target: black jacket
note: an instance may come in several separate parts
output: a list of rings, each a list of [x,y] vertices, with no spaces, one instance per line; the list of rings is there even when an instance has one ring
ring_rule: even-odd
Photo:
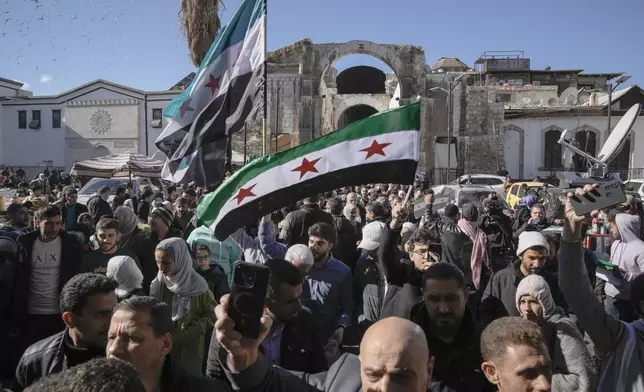
[[[308,244],[308,231],[309,227],[316,223],[323,222],[328,224],[334,227],[333,217],[326,212],[321,210],[317,204],[306,204],[299,209],[288,214],[283,224],[282,234],[282,238],[289,247],[295,244]]]
[[[334,257],[350,267],[353,272],[359,255],[357,249],[357,243],[359,239],[356,229],[346,217],[342,216],[333,216],[334,227],[336,230],[338,243],[334,244],[333,251]]]
[[[328,367],[323,348],[318,337],[318,327],[314,317],[309,309],[303,308],[298,314],[295,320],[291,323],[284,325],[280,346],[280,361],[279,366],[288,370],[310,373],[314,373],[326,371]],[[213,336],[210,343],[208,363],[206,371],[206,376],[214,378],[225,379],[225,373],[218,358],[215,353],[219,353],[220,345],[213,332]]]
[[[479,308],[480,322],[485,326],[496,319],[507,316],[520,316],[516,306],[516,291],[519,283],[524,276],[520,269],[521,260],[517,260],[506,268],[492,275],[492,276],[483,294]],[[543,277],[549,285],[553,299],[556,305],[561,307],[566,311],[568,307],[564,297],[558,286],[557,276],[542,270],[539,275]]]
[[[42,340],[32,345],[24,352],[16,369],[16,380],[21,389],[29,386],[40,378],[61,372],[78,364],[83,363],[92,359],[105,357],[105,349],[88,349],[70,348],[71,340],[68,333],[68,329],[65,330],[52,336]]]
[[[110,215],[113,213],[111,208],[108,202],[104,200],[100,195],[96,194],[89,198],[87,205],[90,215],[92,215],[95,224],[105,215]]]
[[[374,257],[369,253],[364,250],[357,262],[355,271],[353,284],[354,294],[353,296],[355,309],[353,313],[354,318],[353,325],[358,325],[360,334],[364,332],[368,326],[379,320],[385,291],[385,280],[380,268],[377,257]]]
[[[513,235],[514,239],[518,239],[520,235],[524,232],[537,231],[538,233],[552,225],[546,220],[544,220],[535,224],[529,220],[516,230]]]
[[[206,281],[208,285],[211,292],[212,292],[217,303],[219,303],[222,296],[230,292],[230,287],[229,287],[226,275],[222,267],[215,264],[205,271],[199,270],[197,271]]]
[[[39,230],[22,235],[18,239],[18,243],[20,247],[20,252],[19,261],[16,273],[16,277],[14,309],[19,322],[24,320],[27,314],[27,307],[32,270],[32,266],[31,259],[34,245],[40,234]],[[83,246],[76,237],[61,230],[59,234],[61,241],[61,267],[58,288],[60,292],[67,281],[73,277],[76,273],[78,265],[84,253]]]
[[[411,311],[411,320],[422,328],[427,339],[431,354],[435,359],[430,388],[430,392],[469,392],[490,391],[494,390],[481,370],[482,359],[480,349],[480,340],[481,330],[470,311],[466,308],[461,324],[451,344],[446,343],[436,336],[431,327],[429,316],[424,303],[418,303]]]
[[[66,231],[71,231],[76,229],[78,224],[77,221],[79,216],[83,213],[88,213],[88,208],[85,204],[77,203],[75,204],[74,215],[75,213],[73,222],[67,222],[67,206],[65,202],[56,204],[60,209],[61,211],[63,224]]]
[[[168,357],[166,357],[163,368],[160,383],[160,392],[233,392],[228,384],[220,380],[190,375],[185,370],[178,366]]]
[[[67,328],[64,331],[38,342],[29,347],[24,353],[16,369],[16,380],[21,389],[26,388],[39,379],[55,373],[59,373],[67,369],[63,346],[64,337],[67,332]]]
[[[389,286],[386,295],[383,300],[382,309],[380,319],[395,316],[404,318],[408,317],[413,306],[422,301],[421,284],[422,271],[416,270],[412,262],[400,262],[398,244],[400,237],[400,231],[387,228],[385,232],[385,237],[379,248],[378,253],[379,266]]]

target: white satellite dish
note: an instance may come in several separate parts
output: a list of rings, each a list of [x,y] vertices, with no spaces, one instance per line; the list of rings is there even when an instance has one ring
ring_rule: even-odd
[[[575,146],[572,141],[568,139],[569,132],[567,129],[562,132],[558,143],[565,146],[577,154],[584,157],[595,164],[595,168],[598,167],[605,171],[608,167],[608,163],[618,154],[629,134],[637,118],[641,111],[642,105],[637,103],[629,109],[615,127],[602,147],[596,158]]]
[[[553,107],[558,105],[558,99],[555,97],[551,97],[553,98],[548,99],[547,103],[548,105]]]
[[[568,95],[568,97],[566,99],[566,104],[571,105],[575,105],[577,102],[577,97],[578,96],[570,94],[572,95]]]
[[[524,97],[523,96],[522,101],[524,105],[529,105],[531,103],[531,99],[528,97]]]
[[[561,105],[569,105],[569,96],[572,95],[577,96],[579,92],[577,88],[573,87],[569,87],[562,91],[562,92],[559,98],[559,101]]]
[[[590,100],[590,94],[587,92],[583,92],[578,95],[577,100],[580,104],[585,104],[589,102]]]
[[[597,159],[606,165],[618,154],[620,149],[624,144],[641,111],[642,105],[640,104],[635,104],[628,110],[612,131],[598,154]]]

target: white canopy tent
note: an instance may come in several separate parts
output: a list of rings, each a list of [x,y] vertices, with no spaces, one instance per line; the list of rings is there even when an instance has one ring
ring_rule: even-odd
[[[128,152],[119,154],[112,155],[75,162],[70,172],[71,175],[104,178],[133,176],[131,177],[137,177],[160,178],[164,162],[149,157],[145,155]]]

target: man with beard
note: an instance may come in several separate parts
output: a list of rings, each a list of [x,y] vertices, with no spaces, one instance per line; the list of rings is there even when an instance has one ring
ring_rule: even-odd
[[[346,328],[349,326],[353,307],[352,284],[351,269],[333,256],[331,251],[337,242],[336,230],[330,225],[325,223],[317,223],[308,228],[308,246],[314,258],[314,264],[309,273],[307,289],[303,295],[304,298],[311,298],[305,304],[318,319],[320,327],[320,337],[323,343],[330,343],[326,348],[327,351],[341,346]]]
[[[270,259],[264,265],[270,269],[270,277],[266,300],[267,314],[273,321],[271,329],[259,348],[266,359],[272,364],[288,370],[315,373],[324,371],[328,369],[323,350],[318,334],[318,327],[310,310],[302,307],[301,298],[303,290],[302,283],[303,276],[297,268],[286,260],[276,259]],[[226,378],[217,357],[211,355],[218,352],[220,343],[214,338],[210,343],[207,376],[215,378]]]
[[[189,205],[188,199],[182,197],[178,197],[175,202],[174,207],[175,207],[174,216],[172,224],[172,227],[182,232],[184,231],[190,222],[194,215],[194,213],[190,210]]]
[[[18,235],[22,235],[26,233],[29,225],[29,215],[28,208],[22,204],[13,203],[8,206],[6,211],[9,222],[9,226],[3,227],[3,230],[14,232]]]
[[[63,331],[30,346],[24,353],[16,370],[16,380],[20,387],[24,389],[41,377],[60,372],[95,358],[104,356],[112,312],[117,303],[117,298],[114,291],[118,285],[113,279],[98,274],[79,274],[68,281],[61,292],[60,299],[60,309],[62,313],[62,319],[66,327]]]
[[[492,390],[480,369],[481,362],[480,343],[480,329],[467,305],[467,299],[469,292],[464,276],[458,268],[448,263],[437,263],[424,271],[422,278],[422,288],[424,301],[413,307],[409,318],[422,328],[426,336],[435,364],[430,390],[434,392],[463,392]]]
[[[550,226],[550,224],[547,219],[545,215],[545,207],[541,204],[534,204],[530,210],[530,219],[514,232],[514,238],[518,238],[524,231],[536,231],[540,232]]]
[[[72,231],[76,229],[78,217],[83,213],[88,212],[88,208],[83,204],[77,202],[77,193],[76,189],[70,186],[63,187],[63,199],[61,203],[57,204],[61,210],[63,222],[63,226],[66,231]]]
[[[96,227],[96,238],[99,245],[99,249],[90,252],[84,255],[79,265],[78,270],[79,273],[92,273],[105,275],[107,271],[107,264],[112,257],[119,256],[127,256],[133,258],[138,263],[138,259],[134,251],[128,248],[119,248],[119,240],[121,235],[119,231],[119,221],[111,218],[102,218],[98,223]]]
[[[111,204],[111,207],[113,211],[117,208],[123,205],[125,201],[129,198],[127,188],[123,187],[118,187],[116,190],[113,200]]]
[[[28,346],[42,339],[59,332],[63,327],[60,311],[59,300],[59,295],[62,288],[76,273],[77,265],[83,254],[82,244],[73,236],[61,230],[62,219],[60,209],[56,206],[50,205],[36,211],[36,224],[38,230],[20,236],[17,241],[21,248],[20,257],[16,273],[16,281],[14,295],[14,306],[13,310],[24,347]]]
[[[537,274],[543,277],[549,285],[555,304],[567,310],[567,305],[557,283],[557,277],[543,270],[550,247],[546,239],[540,232],[523,232],[520,236],[516,254],[520,258],[503,270],[493,274],[483,294],[479,310],[481,323],[486,325],[496,319],[506,316],[519,316],[515,300],[516,290],[521,279],[527,275]]]

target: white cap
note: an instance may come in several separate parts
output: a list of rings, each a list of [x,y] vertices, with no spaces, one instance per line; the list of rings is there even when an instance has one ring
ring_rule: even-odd
[[[363,238],[358,246],[359,249],[363,249],[367,251],[371,251],[375,250],[379,247],[381,242],[384,235],[386,225],[382,222],[377,221],[368,224],[362,228],[362,234]]]

